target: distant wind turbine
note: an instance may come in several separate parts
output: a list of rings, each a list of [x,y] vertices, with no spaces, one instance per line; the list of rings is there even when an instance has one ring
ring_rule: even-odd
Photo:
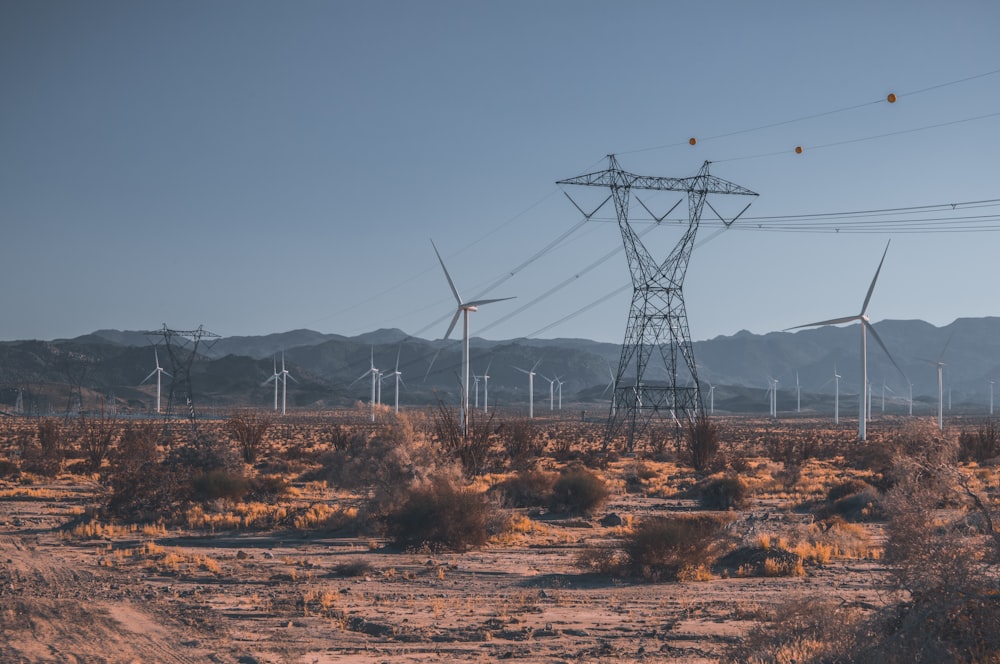
[[[401,346],[397,353],[395,368],[393,372],[386,374],[386,377],[395,377],[395,395],[394,412],[398,414],[399,408],[399,387],[402,382],[402,373],[399,369],[399,362],[401,350]]]
[[[797,403],[797,407],[796,412],[801,414],[801,390],[799,380],[799,375],[796,371],[796,387]]]
[[[488,413],[488,390],[489,370],[492,362],[491,360],[482,376],[484,384],[484,396],[483,409],[484,413]]]
[[[268,379],[264,381],[263,385],[273,381],[274,383],[274,411],[277,412],[278,408],[278,389],[280,381],[280,374],[277,369],[276,357],[272,357],[273,365],[273,373]]]
[[[602,396],[607,393],[610,388],[612,397],[611,411],[613,415],[616,413],[616,403],[617,379],[609,363],[608,365],[610,377],[610,381],[606,387],[602,392]]]
[[[553,378],[550,379],[543,375],[539,374],[542,378],[550,383],[550,411],[554,411],[555,399],[555,385],[557,379]]]
[[[279,378],[282,385],[282,398],[281,413],[283,417],[286,413],[287,393],[287,381],[290,377],[295,383],[297,381],[286,368],[284,353],[282,353],[282,369],[280,372],[276,372],[275,376],[276,388]]]
[[[156,410],[158,415],[161,411],[161,376],[163,375],[172,376],[160,366],[158,359],[158,352],[154,346],[155,369],[145,378],[141,381],[140,385],[144,383],[154,375],[157,377]]]
[[[531,368],[529,371],[518,367],[513,367],[518,371],[527,374],[529,378],[529,419],[533,419],[533,380],[535,375],[535,370],[542,359],[539,359]]]
[[[989,392],[990,396],[989,405],[989,414],[992,416],[994,413],[994,387],[995,381],[989,379]]]
[[[834,375],[835,389],[835,406],[834,423],[839,425],[839,380],[841,377],[838,373],[835,365]]]
[[[708,395],[710,404],[710,415],[714,415],[714,396],[715,386],[708,382],[709,386],[709,391]]]
[[[564,383],[560,377],[556,377],[557,384],[558,400],[558,410],[562,411],[562,387]]]
[[[925,359],[922,360],[937,367],[938,387],[938,422],[939,430],[943,430],[943,367],[947,365],[942,361],[946,350],[951,341],[954,332],[951,333],[936,361]]]
[[[460,316],[463,316],[463,351],[462,386],[461,420],[463,433],[467,432],[468,428],[469,408],[469,384],[470,368],[469,345],[469,313],[477,311],[479,306],[495,302],[512,299],[508,298],[481,299],[468,302],[463,301],[457,290],[453,281],[433,241],[431,241],[433,247],[451,290],[457,302],[457,309],[445,335],[444,340],[448,338],[456,325]]]
[[[369,369],[351,383],[351,385],[363,379],[367,376],[371,376],[371,394],[370,398],[371,414],[371,421],[375,422],[376,402],[376,383],[378,380],[379,370],[374,366],[373,351],[373,347],[372,345],[370,359],[370,365]]]
[[[866,407],[868,383],[867,366],[867,334],[870,330],[873,337],[902,376],[906,377],[902,370],[892,357],[887,348],[871,324],[867,311],[879,274],[889,247],[888,242],[881,260],[868,290],[859,314],[796,326],[788,329],[796,329],[839,324],[858,321],[861,333],[860,342],[860,360],[861,370],[859,408],[858,440],[866,440]]]

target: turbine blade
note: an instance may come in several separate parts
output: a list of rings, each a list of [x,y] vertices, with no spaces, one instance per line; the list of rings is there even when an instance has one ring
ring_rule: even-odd
[[[438,258],[447,280],[450,287],[456,300],[460,306],[463,305],[462,300],[446,267],[432,239],[431,243]]]
[[[168,372],[164,370],[161,368],[160,370],[163,374],[167,376],[172,377],[172,375]]]
[[[395,366],[395,370],[398,374],[399,368],[399,362],[401,351],[401,344],[397,352],[397,356]]]
[[[462,312],[462,308],[458,308],[452,320],[444,337],[444,340],[447,340],[454,329],[457,323]]]
[[[512,297],[499,298],[489,299],[485,299],[477,300],[470,302],[466,303],[462,306],[480,306],[491,303],[513,299],[516,299],[516,295]]]
[[[149,375],[140,382],[140,385],[144,383],[157,373],[157,369],[154,369]]]
[[[860,315],[864,315],[866,312],[883,263],[889,247],[890,240],[887,244],[880,262],[869,288],[861,311]]]
[[[904,380],[908,380],[904,372],[892,356],[887,347],[881,339],[873,326],[866,319],[863,323],[868,331],[870,331],[873,337],[885,353]]]
[[[944,355],[946,350],[950,343],[954,335],[954,329],[949,336],[939,356],[938,361],[940,362]]]
[[[296,379],[290,373],[286,372],[285,373],[285,377],[292,380],[293,382],[297,383],[300,382]]]
[[[820,326],[841,324],[861,319],[859,315],[855,315],[822,321],[786,328],[784,331],[799,329],[809,327],[816,327]]]
[[[435,353],[429,365],[423,381],[425,383],[438,356],[440,352],[439,348]]]
[[[532,366],[531,372],[534,372],[535,370],[542,360],[542,358],[538,358],[540,359]]]

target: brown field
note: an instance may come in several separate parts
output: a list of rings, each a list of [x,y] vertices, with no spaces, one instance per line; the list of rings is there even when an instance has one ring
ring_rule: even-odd
[[[239,448],[233,422],[199,422],[196,441],[205,449],[230,451],[217,475],[201,475],[179,461],[194,437],[186,422],[157,423],[148,466],[128,465],[141,454],[122,441],[129,423],[116,421],[0,419],[0,662],[396,662],[443,661],[628,662],[815,661],[817,638],[781,640],[788,607],[829,605],[860,622],[891,606],[918,606],[913,584],[901,583],[897,568],[908,560],[895,548],[887,558],[887,518],[879,506],[890,471],[908,451],[899,439],[955,441],[981,424],[953,422],[942,437],[927,424],[903,419],[875,421],[867,444],[856,443],[849,422],[833,430],[828,421],[715,418],[722,446],[710,469],[696,472],[672,440],[629,456],[597,454],[603,425],[556,418],[476,423],[483,443],[479,450],[457,449],[446,414],[414,411],[399,420],[386,412],[372,425],[361,410],[271,419],[254,462],[232,461]],[[459,544],[400,544],[399,508],[418,491],[445,484],[462,495],[484,496],[483,541],[463,530]],[[621,553],[655,517],[699,517],[715,529],[673,567],[630,568]],[[567,469],[596,474],[608,494],[587,510],[573,493],[561,507],[550,501],[517,508],[497,487],[518,476],[517,466],[550,473],[548,482]],[[966,460],[948,466],[953,498],[936,500],[938,526],[997,512],[998,467]],[[996,565],[988,555],[992,523],[968,536],[970,559],[994,575],[982,578],[984,603],[996,607]],[[973,630],[969,661],[1000,661]],[[729,478],[740,484],[713,504],[710,483]],[[109,451],[98,467],[86,454],[103,432]],[[527,440],[539,454],[503,452]],[[173,459],[183,473],[155,475]],[[836,502],[860,494],[870,501]],[[168,485],[176,491],[166,498],[157,491]],[[59,438],[46,449],[43,436]]]

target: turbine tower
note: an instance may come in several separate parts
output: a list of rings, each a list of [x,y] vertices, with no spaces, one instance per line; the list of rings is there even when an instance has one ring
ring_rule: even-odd
[[[155,373],[157,382],[156,414],[160,414],[161,410],[161,376],[164,374],[168,376],[172,376],[159,365],[158,352],[154,346],[155,369],[145,378],[141,381],[140,385],[149,380]],[[20,392],[19,394],[19,401],[20,399]]]
[[[533,379],[535,375],[535,370],[541,361],[541,357],[531,368],[529,371],[518,367],[513,367],[518,371],[527,374],[529,378],[529,419],[533,419]]]
[[[857,321],[860,323],[860,363],[861,373],[859,403],[859,413],[858,440],[866,440],[866,423],[869,405],[868,399],[867,352],[867,334],[870,330],[873,337],[889,358],[892,363],[905,379],[905,374],[893,358],[870,322],[867,311],[879,274],[889,247],[888,242],[881,260],[867,292],[866,296],[859,314],[797,326],[787,329],[797,329],[845,323]]]
[[[373,347],[372,345],[370,359],[370,368],[350,384],[352,385],[370,375],[371,379],[371,394],[370,398],[371,412],[371,421],[375,422],[376,404],[376,383],[378,379],[379,371],[374,365],[373,352]]]
[[[841,377],[837,371],[836,364],[835,366],[834,376],[835,388],[835,404],[834,423],[839,425],[839,380]]]
[[[709,411],[710,415],[714,415],[714,397],[715,387],[712,383],[708,383],[709,387],[709,391],[708,395],[709,399]]]
[[[606,169],[559,181],[559,185],[575,185],[610,188],[632,280],[633,296],[614,387],[615,396],[605,432],[604,450],[624,432],[626,450],[632,451],[654,416],[665,420],[665,415],[679,409],[689,421],[704,412],[683,294],[683,284],[704,206],[715,211],[707,200],[709,194],[757,196],[755,192],[709,174],[709,161],[704,163],[696,176],[683,178],[640,176],[623,170],[612,153]],[[640,190],[685,192],[688,202],[688,227],[669,256],[661,262],[652,257],[628,219],[632,189]],[[662,359],[662,366],[651,367],[653,358]],[[742,212],[734,218],[723,223],[728,227],[740,216]],[[666,379],[649,380],[663,372]],[[680,200],[659,221],[679,205]]]
[[[282,404],[281,413],[283,417],[286,413],[286,406],[287,384],[288,378],[292,378],[293,382],[298,382],[295,378],[291,376],[290,372],[286,369],[284,353],[282,353],[282,371],[277,375],[280,375],[282,384]]]
[[[447,340],[457,323],[460,316],[463,316],[463,358],[461,388],[461,409],[460,418],[463,435],[468,429],[469,407],[469,383],[470,369],[469,346],[469,313],[477,311],[478,307],[490,303],[512,299],[511,297],[505,298],[482,299],[466,302],[462,300],[446,267],[433,241],[431,241],[433,247],[446,278],[457,303],[457,309],[444,337]]]
[[[278,408],[278,389],[281,375],[277,369],[276,358],[272,357],[273,363],[273,373],[264,383],[264,385],[274,380],[274,411],[277,412]]]
[[[942,361],[946,350],[950,343],[954,332],[951,333],[936,361],[924,359],[922,360],[937,367],[938,397],[938,422],[939,430],[943,431],[943,406],[944,402],[943,395],[943,367],[947,365]]]
[[[484,393],[483,412],[488,414],[488,389],[489,371],[492,361],[490,361],[482,377],[484,384]]]
[[[398,414],[399,408],[399,387],[402,382],[402,373],[399,369],[399,362],[401,350],[401,346],[397,353],[397,357],[394,371],[385,375],[388,377],[395,377],[394,413]]]
[[[994,387],[995,381],[989,379],[989,392],[990,396],[989,407],[989,414],[992,416],[994,413]]]

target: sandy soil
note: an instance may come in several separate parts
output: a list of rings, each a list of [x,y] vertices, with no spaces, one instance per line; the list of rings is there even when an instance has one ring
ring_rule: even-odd
[[[61,527],[96,501],[100,486],[64,477],[61,481],[0,499],[0,662],[395,662],[516,660],[530,662],[724,661],[726,647],[760,619],[765,608],[795,597],[822,597],[870,606],[884,602],[884,567],[875,560],[837,560],[807,567],[805,577],[725,578],[678,583],[634,583],[582,573],[573,563],[581,548],[616,537],[616,529],[599,525],[605,513],[636,516],[693,509],[687,501],[620,493],[595,518],[540,519],[537,530],[515,542],[460,554],[393,553],[366,539],[287,533],[215,533],[174,531],[148,536],[136,532],[89,540],[67,535]],[[811,519],[776,501],[759,501],[738,521],[745,533],[764,524],[772,531]],[[351,563],[365,571],[361,576],[344,576],[341,566]],[[143,558],[140,547],[154,540],[157,549]],[[182,562],[169,565],[167,554]]]

